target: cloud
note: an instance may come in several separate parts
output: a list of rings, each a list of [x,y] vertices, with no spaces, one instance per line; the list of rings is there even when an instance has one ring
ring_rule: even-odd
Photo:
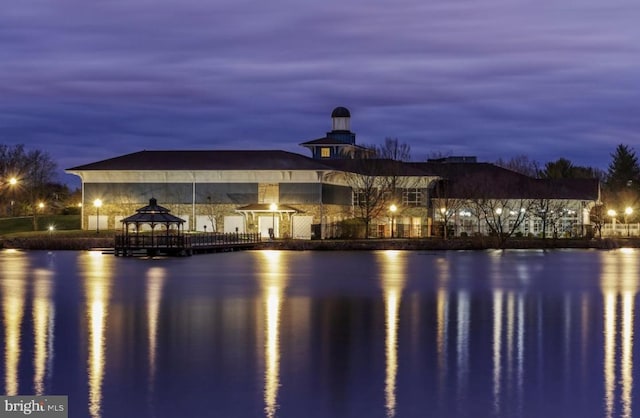
[[[522,154],[543,162],[564,157],[586,165],[607,166],[610,153],[618,143],[637,144],[640,127],[637,102],[640,28],[635,21],[640,5],[630,1],[502,1],[400,1],[393,4],[334,0],[309,4],[285,0],[266,3],[247,1],[180,1],[116,0],[98,3],[69,0],[50,2],[42,0],[28,3],[14,2],[3,6],[0,27],[0,141],[24,144],[49,151],[63,168],[142,149],[278,148],[305,153],[297,144],[323,135],[330,127],[329,114],[334,106],[343,105],[352,109],[352,126],[360,143],[378,143],[390,135],[410,144],[417,159],[434,152],[473,154],[487,161]]]

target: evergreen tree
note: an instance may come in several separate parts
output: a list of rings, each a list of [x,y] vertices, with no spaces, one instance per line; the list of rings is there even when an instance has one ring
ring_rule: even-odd
[[[619,210],[624,207],[628,206],[633,207],[637,206],[640,189],[640,166],[634,150],[626,145],[620,144],[611,156],[612,160],[608,168],[606,184],[606,188],[608,193],[611,197],[609,202],[607,202],[610,206]]]
[[[638,163],[638,159],[633,149],[626,145],[620,144],[611,156],[612,160],[608,167],[607,180],[607,185],[611,191],[618,192],[628,188],[637,190],[640,185],[640,167]]]

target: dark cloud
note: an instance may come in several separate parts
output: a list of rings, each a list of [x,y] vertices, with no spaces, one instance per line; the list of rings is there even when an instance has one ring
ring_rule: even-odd
[[[114,0],[103,2],[37,0],[4,4],[0,27],[0,143],[22,143],[49,151],[63,168],[142,149],[230,149],[239,148],[282,149],[305,153],[297,144],[323,135],[330,127],[329,114],[334,106],[343,105],[352,109],[352,127],[361,143],[378,143],[390,135],[410,144],[417,159],[433,153],[471,154],[488,161],[523,154],[542,162],[564,157],[579,164],[606,167],[610,153],[618,143],[638,144],[640,133],[637,93],[640,89],[640,27],[636,22],[640,6],[632,1],[571,0],[565,1],[417,1],[381,2],[332,0],[307,4],[286,0],[272,2],[236,1]]]

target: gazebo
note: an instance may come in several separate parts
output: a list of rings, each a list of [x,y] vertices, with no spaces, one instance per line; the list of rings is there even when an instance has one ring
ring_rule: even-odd
[[[135,250],[146,250],[147,254],[155,253],[159,250],[167,252],[178,252],[186,249],[187,245],[184,235],[184,224],[186,221],[169,213],[170,210],[157,204],[156,198],[151,198],[148,205],[136,210],[136,214],[128,217],[121,220],[123,229],[122,234],[116,237],[116,245],[115,252],[117,256],[120,250],[124,256]],[[145,225],[150,226],[151,230],[149,234],[141,234],[141,227]],[[156,234],[156,227],[163,226],[164,230],[162,234]],[[132,225],[134,228],[133,235],[131,229]]]

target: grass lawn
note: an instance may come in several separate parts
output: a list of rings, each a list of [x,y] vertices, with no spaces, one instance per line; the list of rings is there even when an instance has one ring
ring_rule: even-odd
[[[53,233],[57,234],[63,231],[73,231],[80,232],[80,215],[52,215],[48,216],[39,216],[37,219],[37,227],[36,231],[49,232],[49,226],[53,227]],[[0,218],[0,235],[10,235],[22,233],[35,232],[33,226],[33,217],[16,217],[14,218]]]

